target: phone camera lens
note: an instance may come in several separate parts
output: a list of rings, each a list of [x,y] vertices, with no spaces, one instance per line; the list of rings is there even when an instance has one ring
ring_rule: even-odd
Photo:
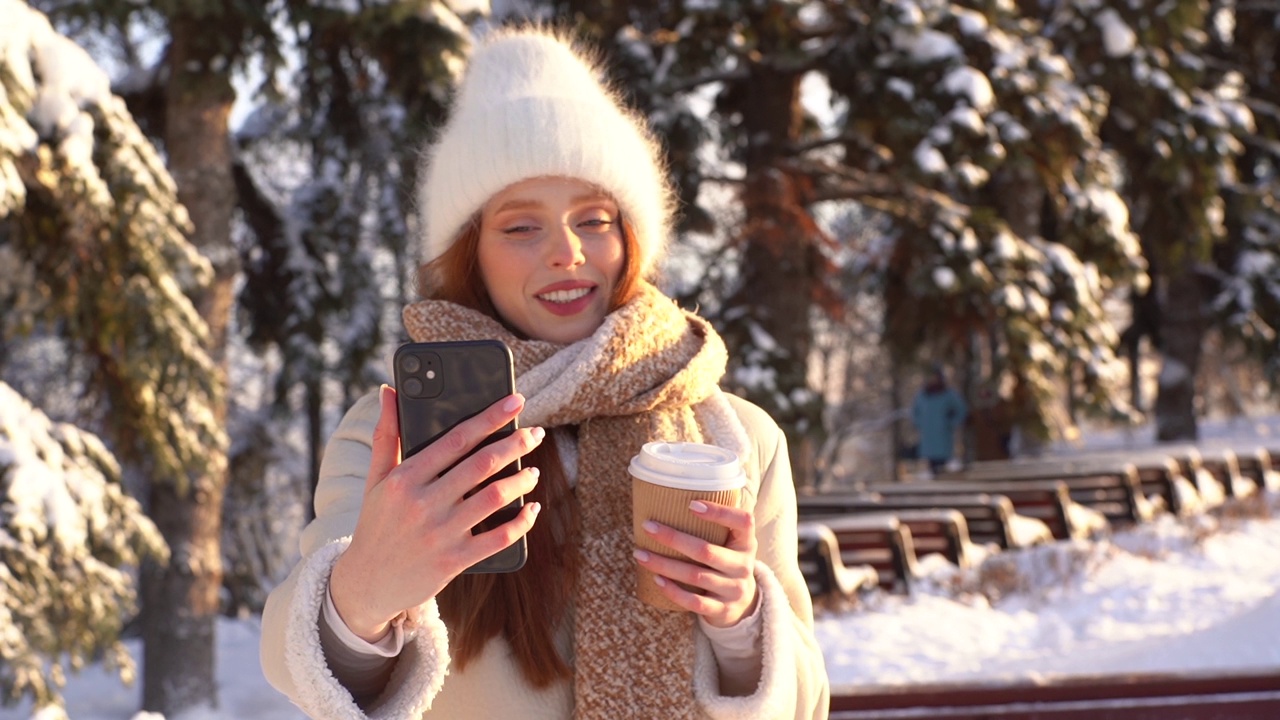
[[[402,369],[410,373],[417,373],[421,367],[421,362],[418,356],[410,354],[402,357],[401,362]]]
[[[404,391],[410,396],[421,396],[424,391],[424,386],[421,380],[417,378],[407,378],[404,383]]]

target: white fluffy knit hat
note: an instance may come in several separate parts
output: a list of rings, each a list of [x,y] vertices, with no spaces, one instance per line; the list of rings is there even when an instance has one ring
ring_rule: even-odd
[[[599,65],[574,45],[549,31],[537,28],[499,31],[482,42],[471,55],[447,123],[424,155],[418,196],[423,228],[423,261],[435,259],[451,245],[462,228],[491,197],[515,182],[539,176],[565,176],[589,182],[608,192],[619,205],[624,221],[638,236],[640,275],[650,277],[671,233],[673,196],[657,144],[643,119],[627,108],[615,91],[606,85]]]

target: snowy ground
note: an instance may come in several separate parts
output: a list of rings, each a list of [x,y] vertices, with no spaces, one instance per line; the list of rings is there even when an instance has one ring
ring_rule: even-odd
[[[876,594],[860,610],[819,616],[817,629],[834,686],[1009,680],[1085,674],[1280,669],[1280,497],[1272,497],[1273,519],[1175,521],[1169,516],[1101,543],[1059,544],[1017,554],[1017,562],[1004,566],[1010,572],[995,572],[992,566],[962,575],[942,569],[935,588],[906,597]]]
[[[936,565],[933,587],[909,597],[873,595],[860,607],[843,613],[820,613],[816,627],[834,686],[892,685],[923,682],[1022,679],[1095,673],[1262,670],[1280,671],[1280,497],[1269,497],[1270,517],[1194,518],[1182,521],[1165,518],[1092,544],[1059,543],[1038,550],[1004,554],[1007,565],[990,564],[962,575]],[[257,657],[257,627],[255,621],[224,620],[219,627],[219,672],[221,709],[186,716],[181,720],[299,720],[304,717],[264,682]],[[138,688],[125,688],[95,667],[73,677],[65,693],[71,720],[163,720],[159,715],[138,714]],[[0,709],[0,720],[35,719],[29,706]],[[1140,435],[1091,441],[1090,446],[1144,444]]]

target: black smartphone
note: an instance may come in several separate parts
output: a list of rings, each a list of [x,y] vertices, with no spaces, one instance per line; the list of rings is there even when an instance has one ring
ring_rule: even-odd
[[[494,403],[515,392],[512,354],[506,344],[498,340],[477,341],[406,343],[396,350],[393,361],[402,451],[404,458],[412,456],[462,422],[478,414]],[[523,566],[527,557],[527,544],[523,536],[518,542],[467,569],[466,573],[514,572]],[[518,498],[472,529],[473,534],[484,532],[514,518],[523,506],[523,498]],[[518,427],[514,420],[481,442],[470,454],[513,433]],[[476,489],[496,479],[509,476],[519,471],[521,467],[518,458]]]

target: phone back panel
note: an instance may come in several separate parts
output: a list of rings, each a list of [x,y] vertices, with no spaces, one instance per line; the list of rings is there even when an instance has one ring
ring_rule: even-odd
[[[405,458],[414,455],[456,426],[514,392],[514,377],[511,352],[503,342],[487,340],[406,344],[397,349],[394,361],[402,451]],[[465,572],[510,572],[519,569],[524,563],[527,551],[523,537],[518,543],[470,568]],[[515,517],[524,502],[519,498],[474,528],[474,532],[482,532]],[[481,442],[476,450],[509,435],[517,429],[517,423],[512,421]],[[495,473],[491,480],[512,475],[521,468],[518,460]]]

